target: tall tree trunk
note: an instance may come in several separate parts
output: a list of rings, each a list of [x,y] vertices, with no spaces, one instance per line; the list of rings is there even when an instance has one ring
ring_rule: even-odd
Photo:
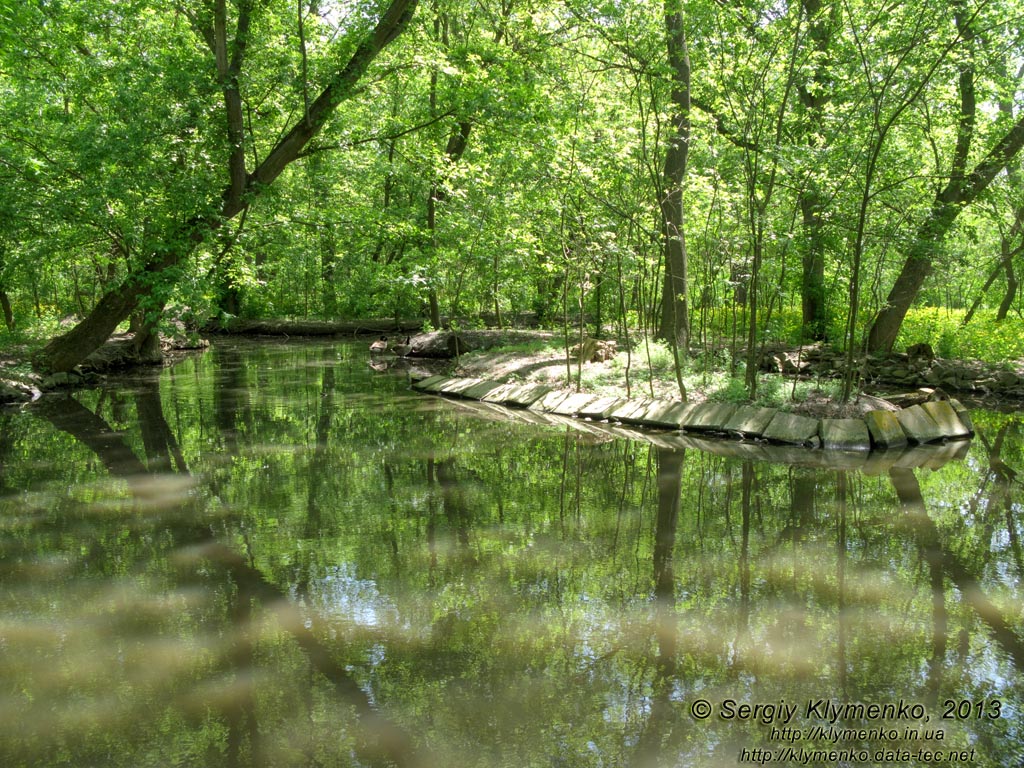
[[[802,258],[801,296],[803,326],[807,336],[815,340],[825,339],[827,331],[827,320],[824,271],[825,255],[824,219],[822,215],[824,206],[824,193],[817,178],[816,169],[812,169],[798,193],[798,200],[804,237],[804,246]],[[822,0],[801,0],[801,6],[808,22],[808,35],[813,45],[817,65],[808,79],[797,84],[799,103],[803,111],[803,140],[812,151],[818,147],[817,131],[826,106],[832,97],[828,87],[828,54],[833,32],[838,23],[839,3],[833,3],[824,12]]]
[[[660,201],[665,264],[662,292],[662,312],[657,336],[668,342],[672,348],[676,381],[682,400],[688,399],[682,376],[682,361],[689,356],[690,330],[688,299],[688,260],[685,241],[683,195],[691,133],[690,111],[691,105],[690,76],[690,63],[682,13],[682,0],[664,0],[664,19],[668,60],[672,73],[671,101],[676,114],[672,118],[674,131],[668,142],[662,178],[663,188]]]
[[[664,13],[668,59],[672,73],[672,89],[671,98],[675,113],[672,119],[674,132],[669,140],[663,171],[664,188],[660,202],[664,243],[665,267],[662,294],[662,313],[658,336],[673,345],[679,355],[685,358],[689,351],[688,264],[684,230],[683,188],[686,173],[691,132],[690,115],[690,64],[683,22],[681,0],[665,0]]]
[[[337,249],[333,225],[326,221],[320,228],[319,235],[321,258],[321,275],[323,282],[323,306],[324,314],[333,319],[337,315],[338,307],[337,294],[335,283],[337,268]]]
[[[64,335],[54,338],[33,360],[36,369],[43,372],[69,371],[106,341],[120,322],[127,318],[143,295],[149,294],[157,283],[163,282],[165,287],[171,282],[168,271],[177,266],[212,232],[241,212],[295,160],[313,137],[321,130],[340,103],[353,95],[356,86],[375,57],[406,28],[416,8],[417,0],[391,0],[372,32],[359,43],[344,66],[335,71],[324,89],[252,173],[246,173],[244,147],[239,146],[242,137],[231,128],[235,115],[233,105],[247,37],[248,21],[242,11],[250,3],[240,2],[238,25],[231,58],[228,64],[228,78],[224,78],[225,104],[232,146],[228,162],[229,182],[221,197],[219,212],[194,216],[178,232],[164,233],[165,248],[153,256],[146,265],[103,296],[86,318]],[[191,20],[213,51],[220,71],[222,65],[220,20],[215,13],[213,27],[204,26],[196,16]]]
[[[802,318],[805,336],[813,340],[821,340],[826,338],[828,325],[827,318],[824,270],[825,258],[824,247],[825,243],[820,189],[815,181],[809,179],[807,188],[800,191],[799,198],[804,236],[804,250],[802,256],[801,297]]]
[[[468,120],[462,120],[450,135],[445,150],[445,157],[449,165],[455,165],[465,152],[472,127],[472,122]],[[437,205],[447,199],[447,191],[444,186],[445,180],[441,178],[433,181],[427,202],[427,224],[428,234],[432,247],[436,245],[436,227]],[[431,323],[435,329],[441,327],[440,308],[436,286],[432,283],[429,288],[429,303],[431,318]]]
[[[160,344],[159,325],[166,303],[164,299],[159,299],[156,306],[151,306],[143,313],[141,305],[132,316],[133,321],[136,315],[140,316],[140,322],[134,332],[133,345],[136,357],[140,363],[149,364],[159,364],[162,360],[162,349]]]
[[[0,308],[3,312],[4,320],[5,324],[9,331],[13,331],[15,327],[15,323],[13,311],[9,296],[4,288],[2,276],[4,265],[4,247],[0,244]]]

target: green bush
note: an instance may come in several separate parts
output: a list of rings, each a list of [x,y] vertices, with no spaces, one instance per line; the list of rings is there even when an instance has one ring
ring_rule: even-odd
[[[724,381],[723,385],[709,393],[709,399],[715,402],[735,403],[736,404],[748,403],[750,399],[745,383],[741,378],[731,377]]]
[[[924,342],[930,344],[938,356],[947,358],[978,359],[990,362],[1003,362],[1024,357],[1024,321],[1013,315],[1000,322],[995,321],[995,310],[979,310],[967,325],[963,325],[965,310],[950,310],[934,307],[910,309],[905,319],[896,343],[896,349],[901,350],[912,344]]]

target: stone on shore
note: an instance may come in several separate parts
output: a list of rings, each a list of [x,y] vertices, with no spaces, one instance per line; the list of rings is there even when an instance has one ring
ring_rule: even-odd
[[[813,418],[778,411],[761,436],[772,441],[798,445],[817,445],[820,441],[818,437],[819,421]]]
[[[39,395],[38,390],[34,393],[30,387],[18,383],[12,382],[0,381],[0,404],[7,404],[24,403],[29,402]]]
[[[908,438],[909,442],[916,443],[926,443],[936,441],[945,437],[938,424],[921,405],[913,405],[900,411],[896,414],[900,424]]]
[[[749,437],[759,437],[763,435],[764,431],[777,412],[773,408],[744,405],[738,407],[734,413],[725,424],[726,431],[733,432]]]
[[[901,426],[895,412],[884,410],[873,410],[863,416],[873,445],[879,448],[889,448],[907,445],[907,437]]]
[[[921,406],[936,423],[944,436],[954,439],[968,437],[972,432],[961,421],[954,408],[948,400],[924,402]]]
[[[870,451],[870,438],[868,428],[864,420],[858,418],[836,419],[826,419],[821,420],[820,433],[823,447],[827,450],[860,451]]]

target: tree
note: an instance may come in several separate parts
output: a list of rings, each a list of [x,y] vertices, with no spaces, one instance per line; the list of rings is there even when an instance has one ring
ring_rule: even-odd
[[[802,258],[801,297],[802,320],[807,334],[811,339],[820,340],[826,337],[828,323],[825,282],[825,209],[827,202],[820,168],[811,166],[797,192],[804,238]],[[811,69],[797,83],[798,103],[801,110],[798,135],[813,158],[820,147],[819,132],[825,113],[825,109],[832,97],[829,69],[833,55],[830,49],[833,37],[839,25],[839,2],[825,3],[820,0],[800,0],[801,8],[806,19],[813,55]]]
[[[660,194],[665,266],[662,296],[662,312],[659,335],[670,342],[683,359],[688,355],[690,331],[688,299],[688,263],[684,227],[685,219],[683,196],[691,136],[690,121],[690,62],[683,20],[681,0],[664,0],[664,22],[671,87],[671,102],[674,113],[671,120],[672,131],[665,154],[663,173],[664,187]],[[681,393],[686,397],[680,380]]]
[[[223,100],[220,110],[226,124],[227,142],[224,166],[228,180],[218,199],[201,201],[203,206],[167,229],[148,238],[146,257],[124,280],[105,294],[87,316],[66,334],[55,338],[35,357],[34,366],[44,372],[68,371],[99,347],[144,299],[161,306],[184,260],[212,233],[241,213],[294,162],[327,122],[340,103],[354,95],[358,84],[377,55],[405,29],[415,9],[417,0],[392,0],[376,18],[370,31],[355,30],[351,50],[341,66],[332,69],[320,94],[313,101],[303,100],[302,113],[251,172],[247,165],[253,139],[247,141],[242,90],[243,69],[246,65],[255,5],[249,0],[238,0],[235,10],[234,31],[229,40],[226,0],[217,0],[200,11],[187,13],[190,23],[212,54]]]
[[[959,118],[948,179],[945,185],[938,189],[927,213],[907,251],[906,257],[884,305],[876,317],[868,333],[868,351],[887,352],[893,348],[903,320],[933,268],[935,259],[943,241],[963,209],[973,203],[986,190],[997,175],[1007,169],[1024,146],[1024,116],[1020,116],[993,144],[981,160],[968,172],[969,159],[976,132],[977,106],[974,65],[971,55],[965,55],[958,67]],[[962,2],[956,6],[955,19],[959,39],[971,44],[975,37],[973,25],[978,12],[969,13]]]

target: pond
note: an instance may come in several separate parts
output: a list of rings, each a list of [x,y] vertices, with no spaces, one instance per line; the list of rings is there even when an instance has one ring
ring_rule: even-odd
[[[762,462],[484,416],[457,403],[413,392],[403,370],[373,371],[364,344],[226,341],[169,369],[0,414],[0,766],[456,766],[1017,765],[1024,759],[1021,479],[1024,451],[1017,415],[974,411],[977,434],[963,458],[938,465],[867,473]]]

